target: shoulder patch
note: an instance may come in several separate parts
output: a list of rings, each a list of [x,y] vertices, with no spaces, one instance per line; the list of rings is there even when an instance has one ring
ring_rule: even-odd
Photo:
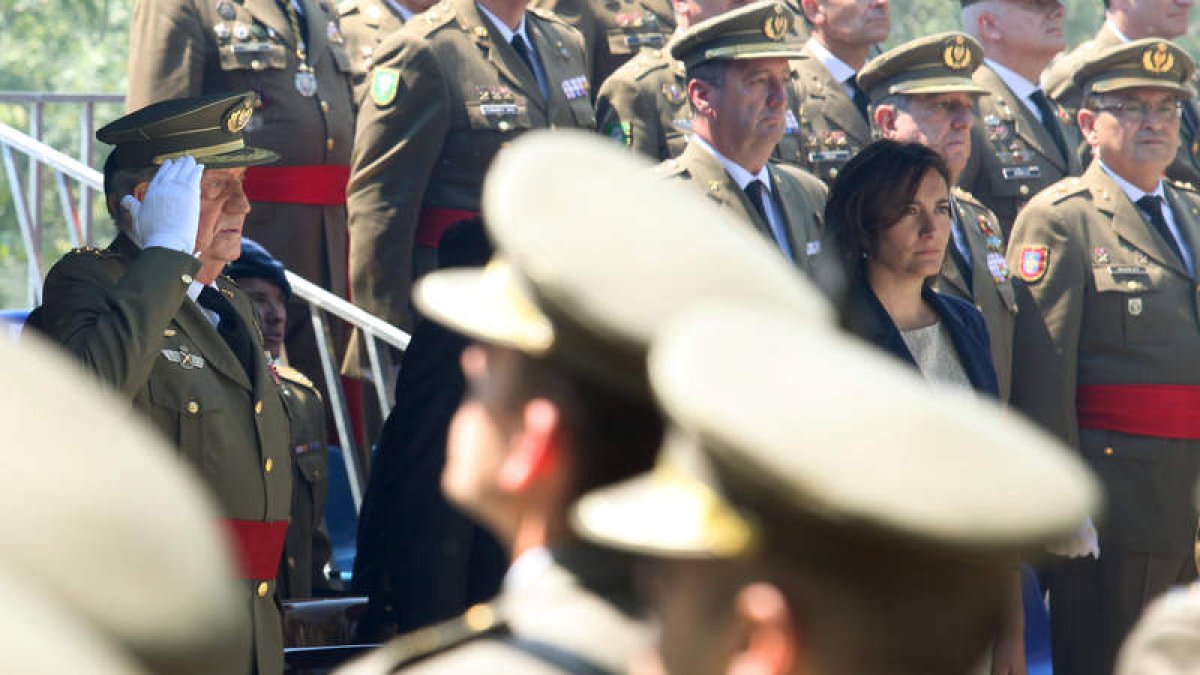
[[[472,607],[459,617],[442,623],[433,625],[393,639],[351,666],[361,666],[361,668],[347,667],[346,673],[361,673],[392,672],[420,660],[431,657],[490,634],[507,629],[507,623],[500,618],[493,604],[480,604]]]
[[[275,364],[275,369],[282,378],[299,385],[315,390],[315,385],[309,378],[299,371],[287,365],[281,364]]]
[[[627,146],[631,145],[632,140],[631,135],[631,126],[629,122],[613,119],[605,124],[601,132],[606,136],[617,142]]]
[[[1048,247],[1043,245],[1025,245],[1021,247],[1017,271],[1020,278],[1027,282],[1036,282],[1043,277],[1048,265]]]
[[[376,105],[382,107],[390,105],[396,97],[400,82],[399,70],[393,68],[383,67],[377,67],[372,70],[371,95],[372,99]]]

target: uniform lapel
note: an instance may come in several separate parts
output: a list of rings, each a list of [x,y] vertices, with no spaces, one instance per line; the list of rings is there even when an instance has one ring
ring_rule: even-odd
[[[490,20],[479,9],[473,0],[457,0],[457,11],[465,29],[471,34],[477,45],[504,78],[515,88],[520,90],[529,100],[544,109],[545,101],[537,84],[536,79],[509,44],[500,44],[503,40],[500,33]]]
[[[244,5],[256,19],[282,35],[290,51],[296,48],[296,38],[288,20],[282,9],[275,0],[245,0]]]
[[[980,84],[998,98],[994,103],[1000,105],[1001,99],[1012,112],[1016,133],[1033,149],[1040,154],[1061,171],[1065,173],[1069,168],[1067,159],[1060,154],[1054,141],[1039,119],[1034,114],[1009,88],[999,76],[985,63],[975,72]],[[1064,144],[1068,137],[1064,131]],[[1059,124],[1057,118],[1054,123]]]
[[[329,36],[329,21],[327,16],[314,0],[300,0],[304,10],[304,15],[301,20],[307,24],[307,46],[310,65],[318,62],[318,56],[324,54],[328,48]]]
[[[962,216],[961,227],[966,240],[972,269],[972,291],[970,298],[982,298],[984,293],[988,292],[988,287],[996,287],[988,263],[988,252],[987,241],[978,223],[970,221],[959,209],[958,214]]]
[[[805,229],[804,225],[812,214],[800,212],[800,206],[808,204],[807,196],[799,192],[795,184],[790,181],[780,178],[779,172],[768,164],[768,168],[777,197],[776,201],[783,213],[791,250],[794,257],[799,260],[805,256],[809,239],[809,232]]]
[[[228,346],[197,304],[189,299],[183,303],[180,311],[174,319],[181,331],[190,338],[205,359],[207,364],[219,371],[239,385],[249,390],[253,390],[252,383],[237,357]]]
[[[1160,264],[1186,277],[1191,277],[1184,265],[1167,247],[1166,242],[1161,242],[1158,234],[1152,231],[1153,227],[1144,219],[1139,208],[1130,201],[1120,188],[1101,168],[1099,161],[1094,161],[1084,176],[1085,184],[1091,189],[1097,209],[1111,219],[1112,227],[1120,237]]]
[[[750,204],[748,199],[714,155],[693,141],[688,144],[678,161],[689,169],[694,181],[712,198],[731,211],[744,222],[770,237],[770,230],[767,224],[762,221],[754,207]]]
[[[870,130],[855,104],[845,92],[841,83],[835,80],[832,75],[816,56],[806,50],[808,58],[803,61],[809,73],[809,81],[804,84],[814,85],[813,90],[805,92],[809,97],[821,99],[822,103],[820,112],[833,127],[844,131],[861,147],[871,143]]]
[[[972,290],[966,282],[953,258],[953,254],[950,249],[955,246],[952,234],[947,244],[947,250],[944,256],[940,274],[941,279],[955,289],[961,297],[974,297]],[[951,194],[954,217],[965,234],[967,230],[966,225],[963,221],[962,211]],[[974,248],[968,234],[968,245],[972,258],[973,271],[977,261]]]
[[[553,120],[559,108],[565,108],[568,104],[562,85],[567,80],[585,75],[582,70],[570,68],[571,61],[570,54],[562,40],[554,36],[532,13],[528,13],[526,19],[528,32],[533,40],[547,79],[547,118]]]
[[[1195,242],[1200,241],[1200,213],[1193,207],[1187,204],[1174,187],[1168,182],[1164,182],[1164,191],[1177,227],[1185,240],[1182,245],[1190,251],[1195,265],[1196,246]]]

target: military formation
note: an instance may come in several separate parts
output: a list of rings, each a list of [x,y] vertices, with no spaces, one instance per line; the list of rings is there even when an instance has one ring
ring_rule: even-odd
[[[105,202],[119,234],[106,246],[64,255],[49,272],[22,347],[59,370],[47,338],[88,371],[83,390],[100,388],[159,436],[103,434],[117,464],[97,473],[128,487],[90,509],[171,597],[156,613],[142,593],[105,605],[43,559],[63,554],[32,540],[5,576],[38,579],[35,593],[12,595],[38,613],[69,616],[63,637],[99,672],[285,673],[285,601],[345,594],[322,519],[330,480],[327,413],[307,310],[293,298],[285,268],[414,334],[409,353],[395,355],[406,439],[385,431],[363,508],[367,525],[413,535],[420,557],[373,554],[356,591],[371,597],[327,657],[342,673],[1026,673],[1023,617],[1049,608],[1054,673],[1189,673],[1200,661],[1200,113],[1194,59],[1174,42],[1188,28],[1189,4],[1109,0],[1096,38],[1068,50],[1059,0],[959,0],[961,28],[886,47],[893,21],[889,0],[138,0],[132,23],[127,114],[96,132],[112,150],[103,166]],[[142,542],[126,512],[131,490],[159,500],[176,481],[182,499],[155,516],[179,520]],[[929,307],[959,307],[982,338],[968,347]],[[897,163],[892,185],[865,196],[853,177]],[[148,486],[129,481],[122,454],[154,453]],[[362,344],[335,332],[353,376]],[[897,289],[913,277],[918,326]],[[870,297],[878,315],[864,328],[855,298]],[[426,503],[438,528],[410,526]],[[94,544],[101,562],[118,555],[111,540]],[[359,532],[360,547],[396,547]]]

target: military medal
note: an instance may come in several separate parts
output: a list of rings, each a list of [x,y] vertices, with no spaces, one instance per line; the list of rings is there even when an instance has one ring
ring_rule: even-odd
[[[236,11],[230,2],[224,0],[217,5],[217,12],[220,17],[225,20],[233,20],[236,16]]]
[[[306,64],[301,64],[294,76],[294,84],[297,91],[304,97],[311,97],[317,92],[317,81],[314,73],[311,67]]]

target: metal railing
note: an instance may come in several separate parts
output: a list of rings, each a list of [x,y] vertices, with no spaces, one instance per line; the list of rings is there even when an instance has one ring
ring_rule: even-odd
[[[93,244],[91,222],[91,200],[84,195],[103,194],[103,175],[87,164],[49,146],[30,135],[0,122],[0,151],[28,262],[29,295],[32,306],[38,305],[45,272],[41,264],[40,237],[43,220],[41,183],[48,173],[59,195],[58,203],[73,246]],[[391,397],[386,385],[378,341],[402,351],[408,347],[409,334],[289,271],[287,276],[295,295],[308,304],[318,347],[326,389],[345,463],[355,510],[360,510],[365,480],[359,458],[365,456],[359,452],[352,432],[348,405],[339,372],[340,360],[335,352],[328,316],[333,316],[357,328],[362,334],[368,357],[368,368],[363,378],[373,385],[383,418],[389,413]],[[28,94],[28,98],[36,102],[84,100],[86,95],[71,96]],[[23,185],[17,161],[28,159],[27,185]],[[13,94],[0,92],[0,102],[10,101]],[[72,196],[73,189],[78,190],[79,198]]]

